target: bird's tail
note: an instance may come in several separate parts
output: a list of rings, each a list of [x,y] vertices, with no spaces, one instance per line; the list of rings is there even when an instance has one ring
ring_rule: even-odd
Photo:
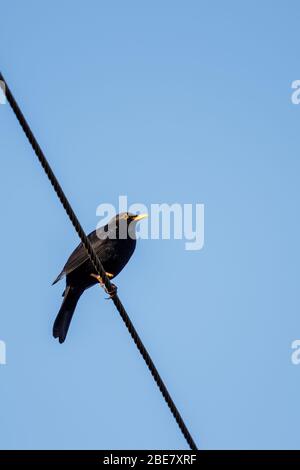
[[[64,293],[64,299],[53,326],[53,334],[54,338],[59,338],[59,342],[64,343],[75,309],[78,301],[80,297],[84,290],[71,286],[67,286]]]

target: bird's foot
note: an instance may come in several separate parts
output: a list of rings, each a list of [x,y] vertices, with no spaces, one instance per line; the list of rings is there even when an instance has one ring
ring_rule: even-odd
[[[106,300],[110,300],[111,299],[115,296],[117,295],[117,291],[118,289],[116,285],[112,283],[111,284],[112,289],[109,291],[108,289],[104,288],[105,292],[110,296],[106,298]]]
[[[106,287],[100,275],[99,275],[92,273],[91,276],[95,278],[99,283],[109,297],[105,299],[109,300],[114,297],[117,293],[117,286],[111,283],[111,290],[109,291]],[[114,277],[113,276],[113,274],[106,272],[106,275],[110,278]]]

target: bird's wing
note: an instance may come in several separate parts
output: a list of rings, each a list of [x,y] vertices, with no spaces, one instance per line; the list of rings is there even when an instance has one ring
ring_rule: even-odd
[[[70,273],[80,266],[89,259],[89,257],[84,247],[81,242],[73,252],[70,256],[65,265],[62,271],[52,284],[54,284],[60,280],[66,275]],[[88,237],[97,255],[101,258],[101,254],[105,252],[105,248],[107,240],[107,238],[102,239],[98,237],[96,230],[88,235]],[[98,232],[99,236],[101,234]]]

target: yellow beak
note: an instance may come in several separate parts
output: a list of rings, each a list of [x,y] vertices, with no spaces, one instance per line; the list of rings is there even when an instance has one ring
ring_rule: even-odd
[[[136,222],[146,218],[148,217],[148,214],[140,214],[136,216],[135,217],[134,219]]]

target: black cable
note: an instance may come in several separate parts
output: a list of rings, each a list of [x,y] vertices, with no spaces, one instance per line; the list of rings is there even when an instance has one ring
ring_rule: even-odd
[[[125,309],[106,274],[101,262],[97,256],[77,217],[74,212],[64,192],[50,166],[31,129],[12,94],[1,72],[0,73],[0,79],[5,85],[5,93],[6,97],[34,151],[67,214],[88,254],[97,273],[101,278],[108,292],[115,292],[112,296],[112,300],[121,316],[130,334],[149,369],[170,410],[187,442],[191,450],[197,450],[197,447],[177,408],[168,391],[151,358],[130,319]]]

